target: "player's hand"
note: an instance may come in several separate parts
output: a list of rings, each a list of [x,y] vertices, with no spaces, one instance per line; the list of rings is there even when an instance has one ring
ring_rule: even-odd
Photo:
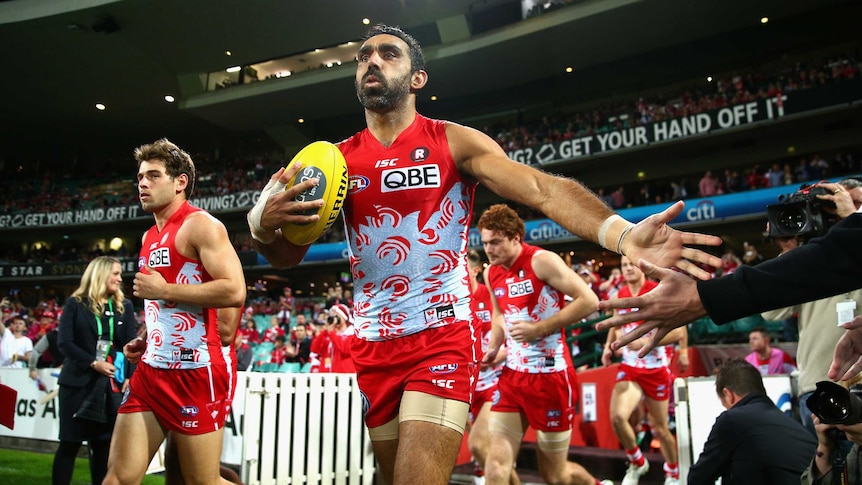
[[[268,230],[274,230],[283,226],[288,223],[309,223],[319,220],[317,212],[323,205],[325,201],[321,199],[309,202],[299,202],[294,200],[296,196],[319,184],[319,179],[314,178],[301,182],[286,190],[283,189],[303,166],[297,162],[275,174],[277,189],[272,193],[266,202],[261,218],[261,226]]]
[[[858,316],[851,321],[843,325],[846,330],[838,342],[835,348],[833,361],[828,373],[829,378],[833,380],[848,380],[858,374],[862,369],[862,316]]]
[[[136,338],[127,343],[123,348],[123,354],[127,361],[132,364],[136,364],[140,361],[141,357],[147,346],[146,341],[140,337],[136,337]]]
[[[609,346],[605,346],[602,355],[601,360],[602,364],[606,367],[611,365],[614,352]]]
[[[480,369],[485,370],[489,367],[493,366],[499,352],[499,347],[495,348],[489,347],[484,353],[483,357],[480,364]]]
[[[166,299],[165,291],[167,287],[167,283],[162,275],[151,267],[147,265],[141,271],[137,272],[133,281],[133,295],[139,298],[153,300]]]
[[[509,330],[509,333],[513,340],[519,343],[531,342],[537,339],[545,336],[543,329],[539,324],[539,322],[527,321],[519,321],[512,324]]]
[[[684,203],[679,201],[660,213],[652,215],[638,223],[623,240],[622,245],[624,254],[634,261],[645,259],[665,268],[676,267],[700,279],[709,279],[710,274],[697,266],[694,262],[703,263],[717,268],[722,265],[721,259],[703,251],[687,247],[691,245],[719,246],[722,242],[719,237],[703,234],[677,231],[668,225],[684,208]]]
[[[621,298],[600,301],[598,307],[600,311],[619,309],[638,308],[638,312],[628,312],[616,315],[596,324],[596,329],[601,331],[628,323],[643,320],[635,329],[621,336],[610,345],[616,350],[642,337],[652,330],[657,330],[648,343],[640,349],[638,356],[643,357],[650,351],[672,330],[704,316],[706,312],[697,292],[696,281],[689,276],[667,269],[661,268],[641,259],[637,264],[647,277],[659,280],[659,285],[651,291],[639,297]]]

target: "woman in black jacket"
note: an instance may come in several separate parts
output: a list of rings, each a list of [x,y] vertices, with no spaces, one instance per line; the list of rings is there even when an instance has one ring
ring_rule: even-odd
[[[70,483],[77,453],[83,441],[88,441],[92,483],[100,484],[106,474],[110,440],[116,417],[118,399],[127,382],[130,369],[115,367],[117,356],[122,354],[123,346],[137,336],[137,325],[131,300],[125,298],[122,288],[121,264],[116,258],[101,256],[91,261],[84,273],[79,287],[65,303],[58,328],[58,342],[65,359],[59,378],[60,443],[55,456],[52,473],[53,485]]]

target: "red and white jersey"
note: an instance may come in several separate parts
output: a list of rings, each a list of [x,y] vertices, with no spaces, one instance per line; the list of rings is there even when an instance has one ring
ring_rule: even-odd
[[[466,250],[476,184],[458,172],[449,150],[444,121],[430,120],[417,114],[416,119],[390,146],[385,147],[366,129],[339,144],[348,166],[349,186],[343,212],[348,240],[351,271],[354,282],[354,327],[358,338],[373,341],[393,339],[470,318],[468,275],[466,265]]]
[[[492,314],[492,305],[487,287],[481,283],[471,295],[471,308],[473,315],[473,325],[476,325],[481,335],[481,346],[484,355],[491,343]],[[483,391],[497,385],[503,366],[502,362],[500,364],[480,370],[476,386],[476,391]]]
[[[564,294],[540,280],[531,269],[532,256],[543,249],[522,242],[522,252],[508,270],[498,265],[492,265],[486,271],[486,276],[495,298],[505,319],[507,330],[507,352],[506,367],[518,372],[531,373],[551,373],[564,371],[571,366],[570,356],[566,349],[563,330],[532,342],[518,343],[511,338],[509,331],[514,323],[521,321],[539,321],[550,317],[560,311],[564,305]]]
[[[218,329],[217,309],[170,301],[144,299],[144,312],[147,329],[147,347],[142,357],[143,362],[155,368],[186,369],[209,366],[217,362],[225,366]],[[160,232],[155,225],[145,233],[138,263],[139,270],[147,265],[159,272],[168,283],[185,284],[199,284],[213,280],[199,261],[187,258],[179,253],[175,246],[176,235],[188,214],[201,210],[186,202],[167,222]]]
[[[668,366],[672,352],[669,346],[658,346],[652,350],[642,358],[638,357],[638,351],[630,349],[626,347],[622,347],[622,364],[639,368],[653,369]],[[641,296],[658,286],[657,282],[650,280],[645,281],[637,296]],[[629,333],[640,325],[643,321],[642,320],[621,325],[623,335]],[[629,285],[623,285],[620,289],[617,295],[618,298],[625,298],[632,297],[631,291]],[[618,309],[617,312],[621,314],[639,310],[636,308]],[[655,329],[645,335],[650,337],[655,334]]]

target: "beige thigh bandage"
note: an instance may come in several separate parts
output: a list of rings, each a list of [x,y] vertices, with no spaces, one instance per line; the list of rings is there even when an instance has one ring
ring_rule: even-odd
[[[405,391],[403,395],[400,410],[400,421],[417,420],[439,424],[463,434],[469,414],[469,403],[453,400],[414,391]]]
[[[537,446],[543,451],[550,453],[568,452],[570,446],[571,434],[571,430],[566,431],[554,432],[537,431]]]
[[[499,433],[507,436],[517,442],[522,440],[525,428],[521,415],[517,412],[492,412],[489,417],[488,427],[489,433]]]
[[[398,439],[399,425],[399,420],[397,416],[395,418],[383,425],[373,428],[369,428],[368,431],[371,441],[383,441],[396,440]]]
[[[383,425],[367,430],[372,441],[398,440],[399,422],[414,420],[436,423],[452,429],[463,434],[469,414],[469,405],[461,401],[453,400],[414,391],[406,391],[403,395],[398,417]]]

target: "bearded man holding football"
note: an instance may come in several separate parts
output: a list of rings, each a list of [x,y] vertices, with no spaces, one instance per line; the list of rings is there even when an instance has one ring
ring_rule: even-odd
[[[718,266],[721,260],[683,244],[719,245],[717,237],[678,232],[665,224],[684,208],[681,202],[635,226],[618,216],[590,191],[572,179],[552,176],[509,159],[498,144],[480,131],[450,122],[426,118],[416,112],[416,95],[428,81],[423,52],[414,38],[395,27],[380,25],[371,28],[358,51],[355,90],[364,110],[368,128],[337,144],[346,159],[349,185],[343,208],[355,292],[353,314],[357,339],[352,353],[365,406],[365,418],[381,473],[389,484],[447,484],[459,452],[480,359],[480,343],[472,329],[466,256],[475,187],[481,183],[500,196],[539,210],[573,233],[616,251],[706,276],[692,261]],[[303,189],[298,185],[282,192],[261,194],[259,216],[248,220],[258,250],[277,268],[298,264],[309,249],[276,236],[287,223],[316,221],[319,215],[302,215],[305,210],[322,206],[323,201],[297,202],[293,200]],[[275,174],[270,181],[287,185],[299,169],[292,166]],[[494,349],[503,341],[502,327],[495,332]],[[493,362],[494,355],[485,355],[483,362]]]

